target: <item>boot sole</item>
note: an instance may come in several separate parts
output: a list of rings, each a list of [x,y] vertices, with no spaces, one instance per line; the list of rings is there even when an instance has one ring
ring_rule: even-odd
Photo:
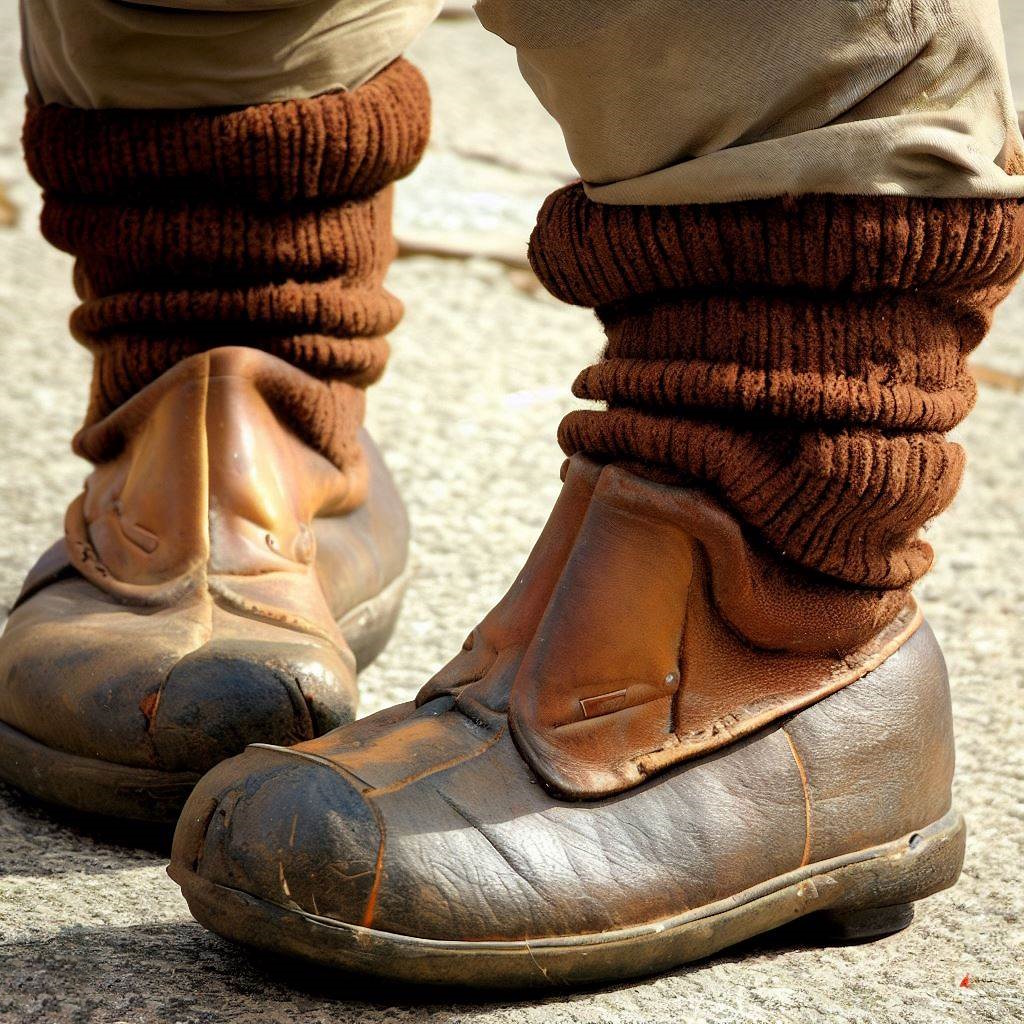
[[[364,928],[291,909],[203,879],[173,859],[167,873],[179,884],[194,917],[205,927],[236,942],[307,961],[333,970],[411,984],[522,990],[612,982],[652,974],[707,957],[725,948],[807,916],[816,939],[848,941],[884,936],[905,928],[912,920],[914,902],[955,884],[963,863],[966,830],[962,816],[953,810],[936,823],[887,844],[811,865],[776,877],[729,898],[641,926],[601,933],[541,938],[529,941],[452,941],[427,939]]]
[[[162,825],[174,825],[190,793],[203,773],[171,772],[135,767],[84,757],[52,748],[0,721],[0,780],[42,801],[85,814]],[[357,671],[362,671],[380,654],[395,628],[409,579],[407,570],[372,598],[353,608],[338,623],[356,657]]]
[[[0,780],[40,800],[86,814],[158,824],[173,823],[202,773],[174,773],[123,765],[98,759],[87,758],[52,748],[5,724],[0,723]]]

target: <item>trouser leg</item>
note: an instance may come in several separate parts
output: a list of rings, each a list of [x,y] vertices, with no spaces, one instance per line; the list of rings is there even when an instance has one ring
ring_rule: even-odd
[[[568,0],[482,0],[477,9],[483,24],[515,46],[523,75],[562,127],[570,153],[592,200],[619,204],[716,202],[805,193],[983,197],[1020,196],[1022,143],[1011,96],[997,0],[867,0],[858,3],[812,0],[772,0],[740,4],[717,0],[640,0],[578,4]]]
[[[441,0],[136,0],[22,0],[23,61],[30,94],[37,102],[91,108],[121,107],[141,109],[237,106],[306,97],[341,89],[355,89],[397,58],[435,16]]]
[[[1024,110],[1024,5],[1011,1],[1001,6],[1009,72],[1012,91],[1018,111]]]
[[[918,531],[953,499],[962,471],[962,451],[945,436],[967,413],[975,395],[965,358],[986,333],[994,306],[1013,285],[1024,259],[1020,142],[995,2],[862,3],[764,2],[542,4],[533,0],[485,0],[478,8],[484,24],[515,44],[524,75],[561,126],[583,182],[554,194],[542,208],[531,244],[532,263],[547,288],[566,301],[595,308],[608,336],[604,358],[577,378],[575,394],[607,405],[571,412],[559,429],[564,450],[707,488],[784,560],[853,584],[882,590],[907,587],[926,571],[933,555]]]

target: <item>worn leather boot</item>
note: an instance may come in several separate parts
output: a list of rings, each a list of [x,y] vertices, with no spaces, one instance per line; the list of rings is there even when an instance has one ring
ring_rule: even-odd
[[[597,307],[609,331],[609,351],[599,368],[610,409],[562,431],[570,450],[561,496],[522,573],[449,664],[409,703],[290,748],[260,743],[214,769],[197,785],[178,823],[170,868],[198,921],[228,938],[330,967],[409,982],[494,987],[554,987],[630,978],[693,960],[803,916],[824,934],[858,938],[891,933],[908,925],[916,902],[956,882],[964,855],[964,821],[950,803],[954,756],[949,690],[942,655],[909,590],[932,556],[911,523],[918,509],[938,504],[932,459],[957,460],[934,424],[967,411],[963,357],[1024,261],[1024,227],[1019,204],[820,199],[684,211],[591,210],[577,188],[546,207],[533,242],[535,266],[551,290],[585,301],[582,284],[633,291]],[[763,404],[758,419],[736,413],[739,403]],[[690,305],[689,332],[678,332],[677,311]],[[728,349],[740,364],[707,365]],[[829,442],[834,460],[812,468]],[[676,400],[683,384],[696,390],[690,401]],[[556,260],[550,235],[566,242]]]
[[[66,514],[65,535],[31,570],[0,640],[0,779],[48,801],[105,816],[171,823],[201,773],[255,741],[286,745],[315,737],[355,717],[357,672],[379,654],[395,624],[405,587],[408,526],[403,503],[362,421],[365,387],[381,374],[400,305],[381,285],[395,247],[390,232],[390,182],[414,167],[426,141],[429,102],[417,70],[400,61],[355,92],[225,112],[76,111],[45,107],[29,112],[25,145],[31,168],[46,190],[42,228],[49,239],[77,256],[76,282],[82,301],[71,328],[96,356],[92,399],[74,450],[96,466]]]

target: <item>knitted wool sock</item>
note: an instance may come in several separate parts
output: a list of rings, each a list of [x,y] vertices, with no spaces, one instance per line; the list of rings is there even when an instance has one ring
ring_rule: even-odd
[[[356,434],[365,406],[364,388],[381,375],[389,352],[385,336],[401,318],[401,304],[382,287],[393,252],[390,184],[413,169],[427,143],[430,99],[423,77],[411,64],[399,59],[358,90],[225,111],[89,111],[49,105],[28,110],[23,143],[29,168],[44,190],[42,233],[52,244],[76,256],[75,285],[82,303],[72,315],[72,333],[95,354],[88,428],[181,359],[218,346],[241,345],[262,349],[308,372],[308,385],[266,385],[267,396],[303,438],[342,468],[359,457]]]
[[[906,588],[929,568],[933,551],[918,535],[920,528],[950,503],[962,475],[963,451],[943,435],[968,413],[976,392],[964,359],[985,335],[995,305],[1006,295],[1024,265],[1024,207],[1017,201],[822,196],[701,206],[631,207],[593,204],[577,184],[553,193],[542,209],[531,242],[531,260],[541,281],[558,299],[595,308],[608,336],[603,361],[581,372],[573,388],[576,396],[607,402],[607,409],[570,412],[559,427],[562,449],[708,488],[782,558],[859,586],[888,589]]]

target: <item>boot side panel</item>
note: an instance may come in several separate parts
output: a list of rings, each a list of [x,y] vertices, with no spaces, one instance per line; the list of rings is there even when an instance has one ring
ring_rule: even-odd
[[[870,674],[790,719],[784,726],[806,778],[810,822],[808,855],[811,863],[881,843],[935,822],[950,809],[954,758],[953,724],[946,666],[938,644],[927,622],[895,653]]]

